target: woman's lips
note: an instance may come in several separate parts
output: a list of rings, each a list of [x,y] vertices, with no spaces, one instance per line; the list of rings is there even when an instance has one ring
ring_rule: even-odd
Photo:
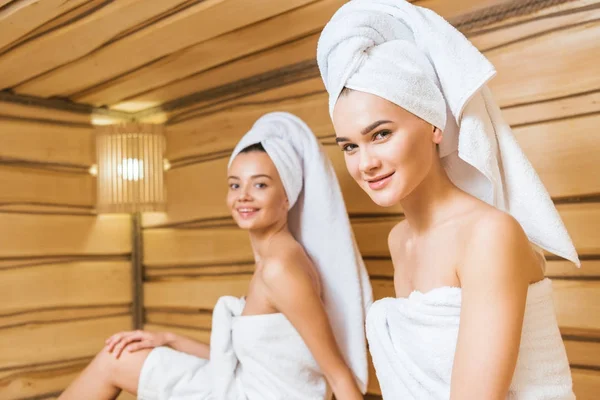
[[[236,210],[242,219],[249,219],[253,217],[258,213],[259,209],[255,208],[245,207],[240,207],[242,208],[237,208]]]
[[[389,184],[390,181],[395,172],[392,172],[392,173],[378,177],[373,179],[367,180],[369,187],[373,190],[378,190],[382,189]]]

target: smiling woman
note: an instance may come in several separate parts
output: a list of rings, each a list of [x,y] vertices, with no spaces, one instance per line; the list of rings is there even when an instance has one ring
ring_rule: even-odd
[[[221,297],[214,308],[210,346],[173,333],[129,332],[117,333],[107,340],[106,346],[75,382],[62,394],[61,399],[112,399],[122,389],[135,394],[141,399],[187,399],[192,395],[199,399],[231,399],[243,397],[252,400],[268,398],[304,400],[328,400],[334,393],[339,399],[359,400],[366,391],[368,373],[364,329],[366,310],[372,299],[370,283],[351,231],[340,188],[330,163],[313,133],[300,119],[288,113],[271,113],[260,118],[236,147],[229,162],[227,204],[238,226],[248,232],[254,256],[255,268],[246,296],[239,298],[228,296]]]

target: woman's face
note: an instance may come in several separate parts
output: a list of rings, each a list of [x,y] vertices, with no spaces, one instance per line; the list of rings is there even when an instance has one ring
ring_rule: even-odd
[[[281,179],[271,159],[264,151],[252,151],[245,153],[241,153],[235,157],[228,171],[228,182],[229,188],[227,198],[227,204],[237,225],[243,229],[258,230],[267,228],[287,218],[288,208],[288,202]]]
[[[376,204],[386,207],[395,205],[411,193],[426,177],[437,155],[436,146],[442,139],[441,131],[408,111],[378,96],[363,92],[353,90],[341,95],[334,109],[333,120],[336,136],[336,141],[345,154],[346,166],[351,175]]]

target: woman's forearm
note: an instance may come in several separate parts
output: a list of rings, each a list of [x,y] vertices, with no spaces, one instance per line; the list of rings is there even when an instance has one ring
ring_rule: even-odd
[[[206,359],[209,359],[210,355],[210,347],[208,344],[199,342],[186,337],[175,334],[170,332],[166,333],[167,345],[175,350]]]
[[[344,374],[336,377],[329,377],[328,380],[331,386],[331,388],[336,399],[363,400],[363,396],[360,392],[358,388],[355,380],[352,374],[349,369]]]

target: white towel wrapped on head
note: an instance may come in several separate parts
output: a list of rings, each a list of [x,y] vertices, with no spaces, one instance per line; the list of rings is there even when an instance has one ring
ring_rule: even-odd
[[[478,198],[511,214],[518,220],[532,243],[546,250],[580,265],[577,254],[566,229],[547,191],[519,146],[510,128],[505,122],[486,84],[496,73],[492,64],[458,31],[433,11],[413,5],[403,0],[352,0],[340,8],[325,27],[318,42],[317,57],[318,65],[329,96],[330,115],[344,87],[373,94],[394,103],[444,131],[444,136],[440,146],[440,155],[444,168],[455,185]]]
[[[297,117],[285,112],[271,112],[259,118],[248,133],[242,138],[232,153],[230,164],[240,151],[253,144],[261,143],[272,160],[282,180],[290,205],[288,220],[289,229],[294,237],[304,248],[319,272],[323,288],[323,302],[336,338],[346,362],[354,374],[360,390],[365,393],[368,379],[368,364],[364,323],[367,311],[372,301],[372,290],[367,272],[355,241],[339,184],[330,161],[309,127]]]

